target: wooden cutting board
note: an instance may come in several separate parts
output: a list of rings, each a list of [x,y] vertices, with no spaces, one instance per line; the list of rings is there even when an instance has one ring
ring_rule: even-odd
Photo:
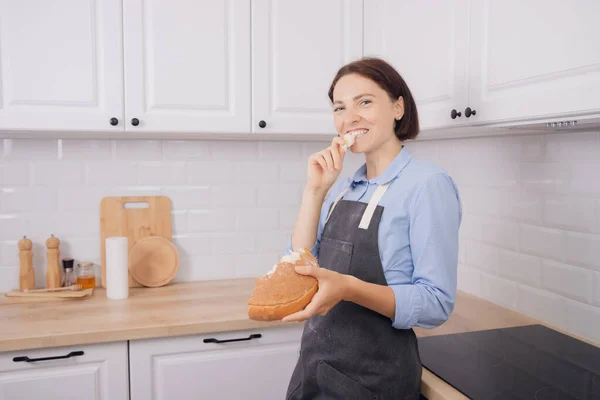
[[[101,200],[100,211],[100,238],[102,287],[106,288],[106,267],[105,238],[115,236],[123,236],[128,238],[128,251],[141,239],[150,236],[159,236],[171,241],[172,237],[171,206],[171,200],[166,196],[123,196],[121,197],[106,197]],[[141,287],[142,285],[136,281],[128,271],[129,281],[129,287]]]

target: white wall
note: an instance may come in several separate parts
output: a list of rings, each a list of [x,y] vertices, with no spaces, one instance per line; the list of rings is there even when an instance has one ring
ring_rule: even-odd
[[[169,196],[173,202],[174,241],[180,250],[182,264],[176,280],[181,281],[257,276],[267,271],[279,257],[296,218],[308,155],[326,146],[326,142],[144,141],[0,140],[0,208],[0,292],[18,287],[18,240],[25,234],[34,241],[34,260],[38,285],[44,286],[45,239],[53,233],[62,240],[61,255],[99,263],[99,201],[105,195],[160,194]],[[415,156],[434,161],[445,167],[460,187],[464,207],[459,266],[459,288],[600,342],[600,140],[597,132],[578,134],[559,134],[493,138],[480,138],[418,142],[407,145]],[[360,157],[351,156],[342,176],[351,175],[361,161]]]
[[[480,138],[427,142],[419,142],[413,150],[414,155],[439,162],[459,184],[465,212],[461,233],[459,261],[459,288],[596,341],[600,343],[600,141],[598,132],[494,138]]]

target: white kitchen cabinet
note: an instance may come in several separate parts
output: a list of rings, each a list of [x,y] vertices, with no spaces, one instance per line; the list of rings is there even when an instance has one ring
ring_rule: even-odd
[[[113,342],[115,343],[61,347],[0,353],[0,400],[16,400],[33,399],[56,400],[129,400],[128,363],[127,342]],[[17,360],[24,357],[31,359],[50,358],[54,359],[27,362]],[[56,358],[71,355],[67,358]]]
[[[563,1],[559,0],[531,0],[524,2],[516,0],[471,0],[470,55],[469,107],[478,112],[468,121],[475,123],[515,120],[574,114],[591,114],[600,112],[600,23],[600,2],[596,0]]]
[[[123,9],[125,75],[126,131],[201,132],[250,132],[251,109],[250,0],[200,0],[194,1],[126,0]]]
[[[336,73],[341,66],[362,56],[363,34],[362,23],[363,15],[363,0],[313,0],[297,1],[275,0],[252,0],[252,94],[253,108],[252,131],[260,133],[335,133],[332,108],[328,95],[328,89]]]
[[[596,22],[600,12],[600,2],[593,0],[578,0],[573,2],[538,0],[523,2],[515,0],[453,0],[417,2],[408,0],[365,0],[365,55],[378,55],[391,62],[407,82],[416,100],[422,128],[448,128],[463,125],[479,125],[575,115],[600,114],[600,25]],[[456,119],[451,118],[452,110],[456,110]]]
[[[172,338],[134,340],[130,342],[131,400],[162,399],[194,400],[203,399],[236,400],[240,399],[257,400],[283,399],[299,354],[302,325],[288,326]],[[215,339],[220,341],[246,339],[258,334],[262,337],[248,340],[212,343]]]
[[[397,69],[409,87],[417,105],[421,129],[459,126],[468,123],[463,112],[468,103],[468,70],[469,50],[468,46],[469,0],[424,1],[402,0],[365,0],[364,19],[364,52],[366,56],[380,56]],[[453,109],[456,113],[454,120],[451,116]]]
[[[87,131],[108,130],[123,131],[123,92],[121,0],[57,0],[53,1],[25,0],[0,0],[0,130],[10,131],[39,130]]]

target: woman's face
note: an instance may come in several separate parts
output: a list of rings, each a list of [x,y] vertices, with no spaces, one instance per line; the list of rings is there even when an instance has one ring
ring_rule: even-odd
[[[354,145],[350,148],[352,152],[357,153],[363,152],[368,154],[390,140],[397,140],[394,133],[394,121],[402,117],[404,110],[402,97],[395,102],[390,99],[388,94],[373,81],[358,74],[349,74],[339,79],[334,88],[333,97],[334,123],[339,136],[343,137],[346,133],[354,131],[362,132],[356,136]]]

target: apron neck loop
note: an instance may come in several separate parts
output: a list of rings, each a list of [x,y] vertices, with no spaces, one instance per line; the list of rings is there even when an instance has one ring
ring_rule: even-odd
[[[378,186],[371,198],[364,212],[359,225],[359,229],[368,229],[370,223],[376,208],[389,186],[389,183],[382,185]]]

